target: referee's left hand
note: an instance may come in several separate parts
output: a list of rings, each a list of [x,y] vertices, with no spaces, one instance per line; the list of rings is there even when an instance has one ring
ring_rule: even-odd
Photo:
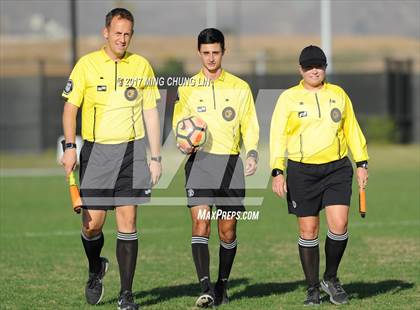
[[[162,168],[161,163],[153,160],[151,160],[149,164],[149,167],[151,176],[152,186],[156,185],[158,182],[161,176],[161,172]]]
[[[365,189],[367,185],[368,179],[368,170],[362,167],[358,167],[356,172],[357,176],[357,180],[359,187],[360,188]]]
[[[279,197],[284,198],[287,192],[287,187],[285,179],[283,175],[281,174],[277,176],[272,178],[272,191],[279,196]]]
[[[256,171],[257,167],[257,162],[255,158],[253,157],[249,157],[246,159],[245,166],[245,176],[249,176],[253,175]]]

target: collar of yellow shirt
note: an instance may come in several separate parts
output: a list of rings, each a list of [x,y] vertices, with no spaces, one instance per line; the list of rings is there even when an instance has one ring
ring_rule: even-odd
[[[104,62],[113,61],[114,63],[114,60],[110,58],[108,54],[107,54],[105,50],[105,46],[104,45],[101,49],[101,55],[104,61]],[[131,54],[130,52],[126,51],[123,58],[119,60],[124,62],[126,63],[129,63],[129,57]]]
[[[223,82],[225,78],[226,74],[225,70],[223,68],[221,72],[221,73],[217,79],[214,81],[221,81]],[[203,71],[203,69],[201,69],[198,74],[199,78],[202,79],[200,78],[204,79],[208,79],[205,75]]]

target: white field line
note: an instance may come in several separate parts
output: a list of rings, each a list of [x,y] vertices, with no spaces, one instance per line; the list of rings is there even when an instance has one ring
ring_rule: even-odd
[[[186,206],[187,204],[187,198],[183,197],[155,197],[157,198],[152,197],[150,202],[143,205],[156,206]],[[244,205],[247,206],[261,206],[263,203],[264,197],[246,197],[244,201]]]
[[[13,238],[20,237],[33,238],[56,237],[71,237],[80,235],[80,230],[63,231],[57,230],[59,231],[43,232],[33,232],[11,233],[0,233],[0,238]],[[138,232],[140,237],[143,234],[157,234],[164,233],[181,231],[183,228],[140,228]],[[113,230],[105,230],[102,232],[106,235],[110,235],[114,234],[117,235],[117,229]]]
[[[40,177],[61,176],[65,176],[63,168],[21,168],[11,169],[13,168],[8,169],[4,168],[6,169],[0,169],[0,177]]]
[[[56,237],[65,237],[69,236],[71,237],[80,235],[80,230],[63,231],[57,230],[59,231],[43,232],[33,232],[11,233],[0,233],[0,238],[15,238],[20,237],[33,238]],[[368,228],[389,227],[413,227],[420,226],[420,222],[413,220],[408,220],[406,221],[382,222],[354,222],[349,225],[351,231],[351,227],[364,227]],[[184,229],[180,227],[175,227],[173,228],[139,228],[139,235],[146,234],[159,234],[163,233],[178,232]],[[107,235],[117,234],[116,230],[104,230],[104,233]]]
[[[351,227],[366,227],[371,228],[384,227],[388,227],[392,226],[395,227],[402,226],[406,227],[410,226],[414,227],[416,226],[420,226],[420,221],[418,220],[410,220],[391,222],[371,222],[366,218],[364,219],[360,219],[360,220],[356,222],[356,221],[349,222],[348,227],[349,225],[349,230],[351,230]]]

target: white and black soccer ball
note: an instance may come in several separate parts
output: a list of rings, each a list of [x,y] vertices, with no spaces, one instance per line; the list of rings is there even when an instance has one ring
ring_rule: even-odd
[[[194,116],[190,116],[179,121],[176,127],[176,140],[178,148],[185,154],[189,154],[193,153],[206,142],[207,138],[207,125],[201,118]]]

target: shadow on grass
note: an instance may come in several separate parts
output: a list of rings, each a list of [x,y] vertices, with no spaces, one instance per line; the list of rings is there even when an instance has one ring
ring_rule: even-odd
[[[351,299],[354,298],[361,299],[373,297],[378,295],[390,293],[393,294],[397,294],[404,290],[410,289],[414,287],[414,283],[411,283],[399,280],[383,280],[385,281],[373,282],[355,282],[343,285],[344,288],[349,295]],[[268,296],[276,294],[283,294],[294,291],[300,287],[306,288],[306,284],[305,281],[293,281],[295,282],[274,283],[276,282],[260,283],[249,285],[243,290],[230,296],[230,299],[251,298]]]
[[[300,287],[306,287],[305,281],[298,281],[279,283],[275,282],[259,283],[248,285],[250,279],[246,278],[234,279],[229,282],[229,288],[233,288],[242,285],[247,285],[244,289],[229,296],[231,300],[246,298],[255,298],[288,293],[294,291]],[[413,288],[415,284],[399,280],[385,280],[378,282],[355,282],[342,285],[351,298],[362,299],[388,293],[396,294],[404,290]],[[171,286],[159,287],[144,291],[134,292],[135,299],[147,299],[141,303],[142,306],[152,305],[175,298],[184,297],[197,297],[199,293],[199,285],[196,283],[190,283]],[[111,304],[117,302],[117,297],[106,301],[102,304]],[[326,302],[329,298],[324,296],[323,301]]]
[[[183,284],[171,286],[161,287],[154,288],[150,290],[135,292],[133,294],[136,299],[147,299],[139,304],[142,306],[153,305],[161,302],[169,300],[174,298],[185,297],[198,297],[200,290],[198,283],[190,283],[188,284]],[[234,279],[229,282],[229,287],[234,288],[232,287],[243,285],[249,282],[247,278],[241,278],[239,279]],[[109,304],[116,303],[118,299],[114,298],[106,301],[102,304]]]
[[[410,289],[414,287],[414,283],[411,283],[399,280],[386,280],[378,282],[353,282],[348,284],[344,284],[343,287],[351,298],[355,298],[362,299],[371,297],[392,292],[392,294],[396,294],[404,290]]]
[[[231,300],[235,299],[246,298],[251,298],[268,296],[276,294],[284,294],[296,290],[300,286],[304,286],[306,285],[304,281],[296,281],[292,282],[277,283],[277,282],[260,283],[249,285],[243,290],[231,295],[230,298]]]

